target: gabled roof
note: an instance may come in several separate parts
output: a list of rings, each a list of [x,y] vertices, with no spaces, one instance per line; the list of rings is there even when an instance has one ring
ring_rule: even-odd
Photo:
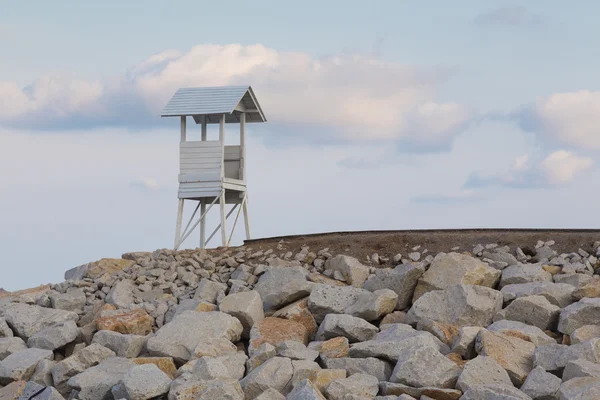
[[[226,122],[239,122],[239,114],[234,111],[242,111],[246,113],[246,122],[265,122],[266,119],[254,94],[251,86],[224,86],[218,87],[179,88],[161,112],[161,117],[184,116],[193,116],[197,124],[202,121],[202,116],[206,116],[208,123],[218,123],[221,115],[226,113]]]

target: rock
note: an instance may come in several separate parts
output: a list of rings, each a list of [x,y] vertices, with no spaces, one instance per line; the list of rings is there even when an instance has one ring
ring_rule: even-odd
[[[570,334],[571,344],[575,344],[583,342],[587,340],[600,337],[600,326],[596,325],[585,325],[576,329]]]
[[[37,383],[44,386],[49,386],[53,385],[53,381],[52,377],[51,370],[56,363],[56,361],[43,359],[38,363],[34,372],[32,376],[30,377],[30,381]]]
[[[243,328],[239,320],[227,314],[219,312],[204,312],[186,311],[181,314],[173,318],[173,320],[158,330],[153,337],[150,337],[147,342],[147,348],[150,355],[172,357],[177,362],[184,362],[190,359],[196,347],[201,340],[205,339],[222,337],[236,343],[240,339]]]
[[[232,354],[226,354],[215,358],[223,363],[228,370],[233,379],[240,380],[243,378],[246,372],[246,368],[245,366],[248,360],[248,358],[242,350]]]
[[[134,265],[136,261],[120,259],[103,258],[97,261],[80,266],[66,271],[64,276],[65,280],[80,280],[84,278],[88,278],[95,279],[105,274],[109,274],[110,275],[114,273],[128,268]]]
[[[201,380],[228,379],[232,379],[233,377],[223,362],[215,358],[206,356],[199,359],[194,365],[192,374],[197,378]]]
[[[134,364],[128,359],[116,357],[111,357],[104,360],[99,364],[88,369],[70,378],[67,383],[69,387],[79,392],[78,396],[80,399],[93,400],[102,400],[112,398],[111,390],[127,373]]]
[[[278,391],[272,388],[270,388],[266,390],[255,399],[258,400],[284,400],[287,398],[284,396]]]
[[[97,343],[115,352],[118,357],[133,358],[137,357],[140,353],[146,342],[146,337],[138,335],[124,335],[120,333],[106,330],[102,330],[95,333],[92,343]]]
[[[119,308],[126,309],[130,307],[135,303],[134,296],[134,291],[136,287],[133,281],[127,279],[116,282],[105,298],[105,302],[108,304],[113,304]]]
[[[115,356],[115,353],[111,350],[97,343],[94,343],[89,346],[77,352],[56,364],[52,369],[53,382],[55,387],[60,388],[62,387],[64,383],[72,377],[85,371],[85,370],[98,364],[105,359]]]
[[[300,381],[288,395],[285,399],[292,400],[325,400],[325,397],[321,393],[317,387],[308,379],[303,379],[305,380]]]
[[[531,282],[552,282],[553,279],[551,274],[544,270],[541,264],[520,264],[507,267],[502,271],[502,275],[500,281],[500,288],[510,284],[519,284]]]
[[[316,340],[325,340],[341,336],[346,337],[351,343],[364,341],[372,339],[378,333],[379,329],[375,326],[360,318],[354,317],[350,315],[340,314],[328,314],[319,327],[316,336]]]
[[[583,286],[578,288],[573,291],[573,298],[577,300],[584,298],[595,298],[600,297],[600,279],[596,279],[591,281]]]
[[[550,400],[557,399],[557,393],[561,384],[561,379],[547,372],[542,367],[537,367],[531,371],[520,389],[534,400]]]
[[[0,385],[7,385],[14,381],[23,380],[28,380],[33,374],[38,364],[42,360],[53,360],[53,352],[49,350],[39,349],[25,349],[9,355],[0,362]]]
[[[251,354],[264,343],[268,343],[276,347],[281,343],[288,340],[294,340],[306,345],[308,341],[308,336],[304,326],[294,321],[277,318],[267,317],[253,326],[250,333],[249,352]]]
[[[371,321],[379,319],[383,316],[392,312],[397,304],[397,294],[391,290],[387,289],[378,290],[372,293],[362,289],[356,301],[345,310],[345,313]]]
[[[575,273],[570,273],[566,274],[558,274],[553,276],[554,283],[563,283],[572,285],[576,288],[580,288],[593,281],[594,279],[593,277],[585,274]]]
[[[246,368],[248,372],[261,365],[266,361],[271,358],[276,356],[276,347],[268,343],[264,343],[256,349],[251,353],[251,358],[247,362]]]
[[[11,327],[15,334],[25,340],[32,336],[36,333],[55,324],[71,320],[76,322],[79,318],[77,314],[70,311],[58,310],[19,303],[12,303],[5,308],[4,317],[6,321]]]
[[[307,360],[292,360],[293,375],[291,380],[286,388],[286,391],[293,387],[298,383],[304,379],[308,379],[314,371],[321,370],[320,365],[313,361]]]
[[[483,286],[463,285],[454,285],[442,290],[427,292],[417,300],[407,314],[407,323],[415,324],[422,319],[427,319],[456,326],[458,328],[465,326],[486,326],[491,323],[493,315],[502,308],[502,294],[498,291]]]
[[[130,368],[123,378],[119,382],[119,384],[112,389],[113,394],[116,392],[122,392],[127,400],[146,400],[160,396],[168,392],[171,384],[171,378],[157,367],[155,364],[145,364],[141,365],[136,365]]]
[[[558,394],[561,400],[595,400],[600,398],[600,378],[594,377],[584,377],[582,378],[575,378],[561,384]]]
[[[260,295],[263,302],[264,311],[276,310],[295,301],[308,296],[315,284],[307,280],[307,272],[300,267],[277,267],[271,269],[263,274],[254,288]]]
[[[244,392],[245,399],[251,400],[259,396],[261,393],[269,388],[272,388],[280,392],[284,392],[289,381],[292,379],[293,371],[291,360],[280,357],[272,357],[261,365],[250,372],[245,378],[239,382]]]
[[[325,341],[320,345],[319,350],[321,358],[335,358],[348,357],[349,351],[349,340],[345,337],[337,337]]]
[[[454,339],[452,343],[451,348],[452,352],[456,353],[468,359],[474,358],[476,353],[474,348],[476,336],[482,328],[480,327],[462,327],[459,331],[458,335]]]
[[[419,252],[412,252],[408,254],[409,259],[413,261],[414,262],[418,261],[420,259],[421,255]]]
[[[310,381],[316,386],[321,393],[324,393],[330,383],[336,380],[345,379],[347,375],[346,371],[343,369],[321,369],[312,371],[309,377]]]
[[[0,338],[0,360],[4,359],[10,355],[19,351],[27,349],[27,345],[21,338],[17,337],[9,337],[5,338]]]
[[[516,321],[535,326],[543,330],[555,330],[558,323],[558,318],[561,312],[561,308],[549,302],[546,297],[538,295],[517,298],[509,306],[497,313],[494,317],[494,321],[506,319]]]
[[[443,388],[454,388],[460,373],[459,367],[436,350],[430,347],[422,346],[420,347],[406,348],[399,353],[398,360],[391,376],[391,382],[400,383],[415,387],[420,387],[431,386]]]
[[[27,382],[23,381],[15,381],[0,389],[0,399],[5,400],[18,400],[22,394],[25,389]]]
[[[507,252],[491,252],[485,251],[482,255],[483,258],[489,259],[496,263],[502,263],[507,265],[505,266],[517,265],[518,261],[513,255]]]
[[[476,339],[475,347],[478,354],[492,358],[506,370],[512,381],[515,386],[521,386],[528,374],[533,368],[533,354],[536,348],[533,343],[511,336],[501,333],[481,330]]]
[[[419,299],[424,294],[433,290],[441,290],[457,284],[470,285],[479,285],[493,288],[500,278],[501,272],[493,268],[473,257],[467,255],[456,253],[439,253],[434,259],[430,267],[422,276],[419,280],[414,292],[413,303]]]
[[[301,324],[305,327],[309,338],[313,338],[317,330],[317,325],[315,320],[308,308],[308,297],[290,304],[275,312],[272,316],[278,318],[282,318],[292,320]]]
[[[373,357],[366,358],[328,358],[322,361],[327,369],[341,369],[345,370],[348,376],[358,373],[362,373],[375,376],[380,381],[388,381],[392,372],[392,368],[389,363]]]
[[[86,297],[84,292],[80,289],[76,289],[74,290],[70,290],[65,293],[61,293],[55,292],[49,295],[52,304],[52,308],[76,312],[82,312],[84,307],[86,303]]]
[[[63,396],[55,389],[51,387],[46,387],[40,392],[36,391],[35,393],[39,393],[33,397],[26,397],[32,400],[65,400]]]
[[[600,298],[584,298],[579,301],[570,305],[562,310],[560,314],[558,326],[558,331],[565,334],[571,334],[576,329],[585,325],[593,324],[600,325]]]
[[[345,314],[345,310],[357,301],[358,297],[364,291],[353,287],[337,287],[326,285],[317,285],[312,291],[308,300],[308,307],[317,322],[321,323],[328,314]]]
[[[492,384],[490,385],[477,385],[467,391],[460,399],[464,400],[533,400],[529,396],[513,386],[496,384]]]
[[[74,321],[69,320],[67,321],[58,323],[48,327],[36,333],[29,338],[27,342],[28,347],[41,348],[41,349],[54,350],[58,349],[74,341],[79,336],[79,329]]]
[[[215,399],[232,400],[244,400],[244,395],[240,384],[235,380],[223,380],[201,381],[189,376],[190,380],[184,380],[179,384],[179,379],[173,382],[169,395],[169,400],[211,400]]]
[[[414,291],[418,281],[425,271],[424,267],[411,264],[401,264],[392,269],[377,269],[374,275],[370,276],[364,284],[364,289],[374,292],[375,290],[388,289],[393,290],[398,296],[396,309],[401,310],[410,306]]]
[[[172,379],[174,379],[177,373],[177,369],[174,363],[172,358],[168,357],[139,357],[131,360],[134,364],[140,365],[149,364],[153,364],[155,365]]]
[[[549,302],[562,308],[563,308],[573,303],[572,295],[575,289],[572,285],[564,283],[559,283],[547,282],[535,282],[516,284],[510,284],[502,287],[501,292],[504,297],[504,302],[506,303],[518,298],[534,295],[540,295],[545,297]]]
[[[227,285],[219,282],[215,282],[207,279],[202,279],[199,283],[197,287],[194,295],[194,299],[198,299],[206,301],[213,304],[216,304],[217,298],[221,293],[225,293],[227,289]]]
[[[600,378],[600,365],[594,362],[589,361],[584,359],[577,359],[568,362],[565,367],[562,376],[562,381],[566,382],[567,381],[574,378],[585,377],[596,377]],[[543,370],[542,366],[537,368],[539,368]]]
[[[218,357],[223,355],[232,354],[237,352],[237,347],[230,341],[222,337],[212,337],[214,338],[201,339],[196,346],[194,350],[194,357],[199,358],[206,356],[211,357]]]
[[[338,255],[325,261],[325,269],[327,270],[340,272],[343,276],[345,282],[352,286],[361,288],[369,275],[369,268],[360,263],[356,258],[344,255]]]
[[[456,388],[462,390],[460,391],[465,392],[477,385],[495,384],[512,385],[512,383],[507,373],[500,364],[490,357],[478,356],[477,357],[467,362],[464,367],[457,381]]]
[[[402,324],[406,323],[406,313],[403,311],[395,311],[391,313],[384,316],[384,317],[381,321],[379,326],[382,327],[383,325],[390,324],[400,323]]]
[[[388,396],[392,395],[399,396],[403,400],[402,396],[410,396],[410,398],[423,398],[422,395],[430,398],[448,400],[458,400],[463,392],[453,389],[447,389],[430,387],[416,388],[397,383],[385,382],[380,382],[380,394]]]
[[[495,332],[499,332],[509,336],[513,336],[530,342],[536,345],[549,344],[555,344],[556,340],[549,336],[543,331],[540,328],[517,321],[504,320],[500,320],[488,326],[487,330]]]
[[[371,375],[361,373],[357,373],[347,378],[336,380],[329,384],[326,390],[326,395],[329,400],[340,400],[347,399],[349,395],[354,395],[362,397],[371,398],[375,397],[379,390],[379,382],[377,378]]]
[[[319,356],[319,352],[315,350],[308,349],[305,345],[297,341],[289,340],[291,341],[285,341],[281,343],[277,346],[277,356],[290,358],[292,360],[306,360],[313,361]]]
[[[454,339],[458,334],[459,330],[455,326],[434,321],[426,319],[421,319],[417,324],[417,330],[429,332],[443,343],[447,345],[451,345]]]
[[[0,339],[2,338],[9,337],[13,337],[14,335],[12,331],[6,322],[6,320],[2,317],[0,317]]]
[[[155,320],[143,309],[137,309],[132,311],[122,312],[118,311],[105,316],[101,316],[96,318],[95,322],[99,330],[107,330],[122,333],[120,334],[146,335],[152,332],[152,327]]]
[[[250,330],[256,323],[264,319],[263,304],[260,295],[257,291],[247,291],[228,295],[222,299],[219,305],[219,310],[237,318],[242,323],[243,329],[242,337],[250,338]]]

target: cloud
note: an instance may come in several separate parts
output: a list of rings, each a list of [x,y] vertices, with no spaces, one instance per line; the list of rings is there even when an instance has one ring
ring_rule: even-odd
[[[511,117],[516,120],[521,128],[526,131],[535,133],[540,139],[548,139],[586,150],[600,150],[600,91],[581,90],[576,92],[556,93],[546,98],[540,98],[534,103],[526,106],[512,113]]]
[[[522,156],[517,158],[514,162],[511,168],[507,172],[488,175],[477,173],[471,174],[465,183],[464,188],[469,189],[474,189],[492,186],[499,186],[524,189],[559,186],[565,185],[570,183],[579,175],[592,168],[595,163],[591,158],[580,156],[568,151],[560,150],[550,154],[542,160],[532,161],[529,156]]]
[[[389,141],[404,143],[418,149],[438,150],[449,147],[453,140],[468,124],[474,112],[466,106],[453,102],[440,102],[436,99],[439,88],[450,77],[450,70],[442,68],[420,68],[381,60],[371,55],[344,54],[318,58],[300,52],[279,52],[261,45],[198,45],[184,53],[172,50],[153,55],[119,77],[91,82],[44,76],[21,90],[14,82],[0,82],[0,103],[10,105],[0,110],[0,125],[22,129],[68,129],[109,127],[146,128],[160,124],[159,112],[178,87],[252,84],[269,120],[266,130],[283,137],[290,136],[309,142],[342,142]]]
[[[542,18],[538,15],[530,13],[525,7],[519,6],[507,6],[493,9],[489,11],[478,14],[475,18],[475,24],[486,26],[491,25],[527,26],[539,24],[542,22]]]
[[[160,186],[158,182],[155,178],[143,177],[144,178],[139,178],[131,182],[131,186],[137,188],[145,190],[156,190],[160,188]]]
[[[421,195],[415,196],[410,199],[412,203],[431,204],[449,204],[471,202],[479,201],[483,199],[479,192],[469,189],[463,189],[456,192],[443,194],[442,193]]]

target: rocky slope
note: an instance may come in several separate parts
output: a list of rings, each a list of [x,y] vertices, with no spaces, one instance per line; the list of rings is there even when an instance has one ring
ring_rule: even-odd
[[[298,253],[288,252],[284,242],[269,250],[247,248],[183,251],[158,250],[152,253],[127,253],[120,259],[102,259],[65,272],[65,282],[0,295],[0,399],[170,399],[350,400],[373,399],[548,399],[583,400],[600,399],[600,287],[599,270],[600,242],[590,243],[587,251],[575,247],[572,253],[557,254],[551,242],[538,242],[533,252],[495,244],[477,245],[467,253],[451,247],[444,253],[432,254],[418,245],[403,254],[386,254],[384,249],[362,260],[323,249],[302,248]]]

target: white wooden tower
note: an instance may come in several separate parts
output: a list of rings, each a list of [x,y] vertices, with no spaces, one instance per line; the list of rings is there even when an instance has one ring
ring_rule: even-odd
[[[180,117],[181,130],[179,182],[178,196],[179,202],[178,207],[174,248],[178,249],[199,224],[200,228],[200,247],[204,248],[220,229],[222,245],[228,246],[236,226],[241,211],[243,211],[247,239],[251,238],[248,210],[248,198],[246,180],[245,124],[252,122],[265,122],[266,119],[250,86],[227,86],[222,87],[180,88],[173,96],[161,113],[161,117]],[[208,238],[206,238],[206,218],[208,213],[216,203],[220,207],[220,223]],[[239,145],[225,145],[225,126],[230,123],[239,123]],[[197,202],[195,210],[182,233],[182,222],[185,200]],[[196,139],[188,135],[187,128],[188,115],[197,124],[201,125],[201,131]],[[207,140],[207,124],[219,124],[219,140]],[[229,234],[226,225],[227,218],[238,208],[233,225]],[[226,204],[232,204],[230,211],[226,213]],[[199,217],[195,220],[197,213]]]

